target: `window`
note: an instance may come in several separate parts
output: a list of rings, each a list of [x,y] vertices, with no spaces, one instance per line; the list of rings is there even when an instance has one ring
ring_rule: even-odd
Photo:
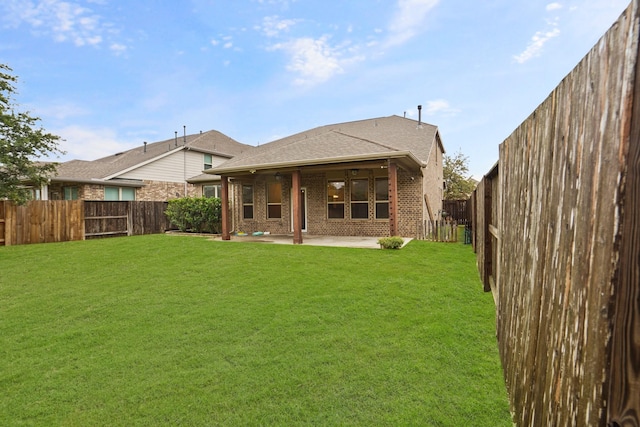
[[[267,219],[280,219],[282,212],[282,186],[280,182],[273,182],[267,184]]]
[[[213,165],[212,156],[211,154],[204,154],[204,170],[211,169]]]
[[[351,181],[351,219],[368,219],[368,179],[355,179]]]
[[[77,200],[78,198],[78,187],[64,187],[64,200]]]
[[[375,183],[375,215],[376,219],[389,219],[389,207],[388,184],[388,178],[376,178]]]
[[[253,185],[242,185],[242,194],[243,216],[244,219],[253,219]]]
[[[125,187],[105,187],[104,192],[104,200],[109,201],[130,201],[135,200],[135,188]]]
[[[41,200],[41,189],[37,188],[32,188],[28,191],[30,191],[31,199],[34,200]]]
[[[127,201],[134,201],[135,199],[135,188],[127,187],[125,188],[120,188],[120,200]]]
[[[221,185],[217,184],[218,185],[203,185],[203,197],[212,198],[214,197],[219,198],[221,194]]]
[[[329,181],[327,188],[328,217],[328,218],[332,219],[344,219],[344,200],[345,181]]]

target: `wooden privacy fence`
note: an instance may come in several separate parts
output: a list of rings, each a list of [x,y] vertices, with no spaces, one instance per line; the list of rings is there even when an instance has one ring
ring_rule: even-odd
[[[33,201],[20,206],[8,201],[0,201],[0,245],[4,246],[34,243],[43,243],[82,240],[84,235],[83,212],[82,201]]]
[[[465,199],[463,200],[443,200],[443,210],[450,219],[457,222],[459,224],[463,224],[465,225],[471,222],[470,217],[471,212],[469,200]]]
[[[85,238],[105,237],[117,235],[136,235],[162,233],[171,228],[171,224],[164,213],[167,206],[167,202],[131,201],[84,201],[85,227]]]
[[[458,242],[458,223],[455,221],[448,221],[444,220],[440,221],[435,221],[426,220],[418,222],[417,233],[417,240],[424,240],[440,242]]]
[[[135,235],[161,233],[172,227],[164,214],[167,202],[126,201],[76,201],[32,201],[20,206],[8,201],[0,201],[0,245],[12,245],[59,242],[122,235]]]
[[[498,164],[482,181],[472,196],[474,241],[479,270],[486,289],[492,291],[496,304],[499,348],[514,421],[518,426],[639,426],[640,422],[640,70],[638,58],[640,13],[638,8],[639,0],[634,0],[620,18],[590,52],[537,109],[500,146]]]

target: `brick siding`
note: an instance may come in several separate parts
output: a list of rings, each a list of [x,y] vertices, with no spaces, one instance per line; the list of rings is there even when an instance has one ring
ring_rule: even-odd
[[[307,233],[314,235],[332,235],[381,237],[389,235],[389,219],[375,219],[375,178],[383,176],[376,170],[370,169],[359,171],[357,179],[367,178],[369,183],[369,219],[351,219],[351,212],[349,200],[351,175],[349,170],[340,171],[337,179],[344,179],[346,185],[345,192],[345,219],[327,219],[327,173],[302,174],[301,186],[306,189],[307,199]],[[288,234],[292,232],[291,217],[291,175],[282,175],[282,217],[277,220],[267,219],[266,187],[269,181],[275,179],[271,176],[259,175],[249,181],[234,180],[230,186],[230,196],[231,212],[234,231],[241,231],[249,233],[257,231],[268,231],[273,234]],[[422,189],[422,178],[419,172],[411,173],[399,168],[398,177],[398,229],[401,236],[412,237],[416,235],[417,225],[423,218],[424,203]],[[250,220],[242,219],[242,183],[254,185],[254,218]]]

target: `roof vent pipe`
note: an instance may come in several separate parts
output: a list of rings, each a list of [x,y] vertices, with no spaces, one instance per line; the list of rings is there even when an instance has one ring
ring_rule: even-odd
[[[144,153],[148,152],[147,151],[147,143],[148,142],[144,141]]]
[[[177,139],[177,131],[174,131],[175,135],[175,142],[174,144],[176,148],[178,144]]]
[[[418,105],[417,107],[418,111],[418,126],[421,126],[422,122],[421,124],[421,115],[422,105]]]
[[[183,128],[183,145],[186,145],[186,125],[184,125]]]

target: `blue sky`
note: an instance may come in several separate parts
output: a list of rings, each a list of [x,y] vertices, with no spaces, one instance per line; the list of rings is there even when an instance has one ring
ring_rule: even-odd
[[[439,126],[445,148],[450,156],[460,150],[469,157],[470,174],[479,178],[498,160],[498,146],[538,106],[618,18],[630,2],[626,0],[561,0],[557,1],[495,0],[361,0],[343,1],[297,0],[131,0],[3,0],[0,4],[0,62],[9,65],[19,80],[15,104],[41,118],[42,127],[66,139],[60,145],[67,153],[60,160],[78,159],[91,160],[149,142],[172,138],[175,131],[191,133],[215,129],[243,143],[256,145],[321,125],[393,115],[417,118],[417,104],[423,105],[423,121]]]

